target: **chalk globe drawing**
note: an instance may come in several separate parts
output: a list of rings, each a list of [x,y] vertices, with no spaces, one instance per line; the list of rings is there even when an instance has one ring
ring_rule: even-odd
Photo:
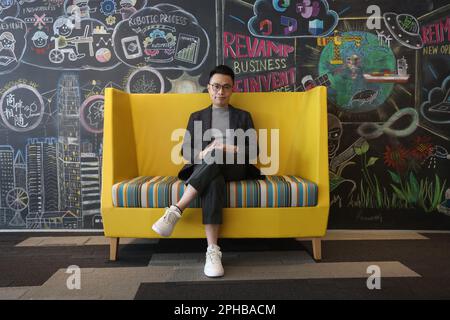
[[[392,50],[388,47],[380,45],[377,36],[366,32],[343,32],[341,37],[362,37],[361,45],[358,47],[354,41],[344,41],[340,47],[340,53],[343,63],[341,64],[331,64],[334,57],[334,42],[327,44],[321,53],[319,64],[319,75],[327,74],[330,80],[331,84],[328,92],[330,100],[343,110],[354,113],[366,112],[374,110],[383,104],[390,95],[394,87],[394,83],[370,83],[365,80],[362,74],[387,70],[396,70],[396,59]],[[357,63],[352,64],[356,59]]]

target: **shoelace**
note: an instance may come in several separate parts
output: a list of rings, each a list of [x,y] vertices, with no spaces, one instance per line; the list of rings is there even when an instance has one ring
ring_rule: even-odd
[[[176,222],[177,220],[177,218],[175,214],[169,211],[168,213],[164,215],[164,221],[169,224],[172,224]]]
[[[209,251],[211,252],[207,252],[207,256],[211,262],[213,264],[217,264],[221,263],[221,253],[216,251]]]

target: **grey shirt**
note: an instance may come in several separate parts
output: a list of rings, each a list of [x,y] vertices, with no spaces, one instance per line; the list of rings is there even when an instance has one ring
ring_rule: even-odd
[[[230,128],[229,117],[229,107],[220,107],[212,106],[212,121],[211,128],[218,129],[222,134],[222,142],[225,144],[232,144],[234,143],[230,143],[226,130]],[[217,138],[214,134],[213,132],[213,137]]]

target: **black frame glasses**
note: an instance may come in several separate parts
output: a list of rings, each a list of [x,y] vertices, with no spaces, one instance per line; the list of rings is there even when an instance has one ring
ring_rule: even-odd
[[[231,91],[233,87],[232,85],[226,84],[222,85],[217,83],[209,83],[209,84],[215,92],[219,92],[222,89],[227,92]]]

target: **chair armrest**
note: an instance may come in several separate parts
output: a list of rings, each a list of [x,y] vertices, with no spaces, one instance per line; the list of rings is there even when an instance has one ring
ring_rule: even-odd
[[[122,91],[111,88],[107,88],[105,92],[104,117],[103,145],[102,160],[102,195],[101,204],[102,208],[112,207],[112,185],[117,182],[136,177],[138,175],[135,142],[130,101],[128,94]]]

